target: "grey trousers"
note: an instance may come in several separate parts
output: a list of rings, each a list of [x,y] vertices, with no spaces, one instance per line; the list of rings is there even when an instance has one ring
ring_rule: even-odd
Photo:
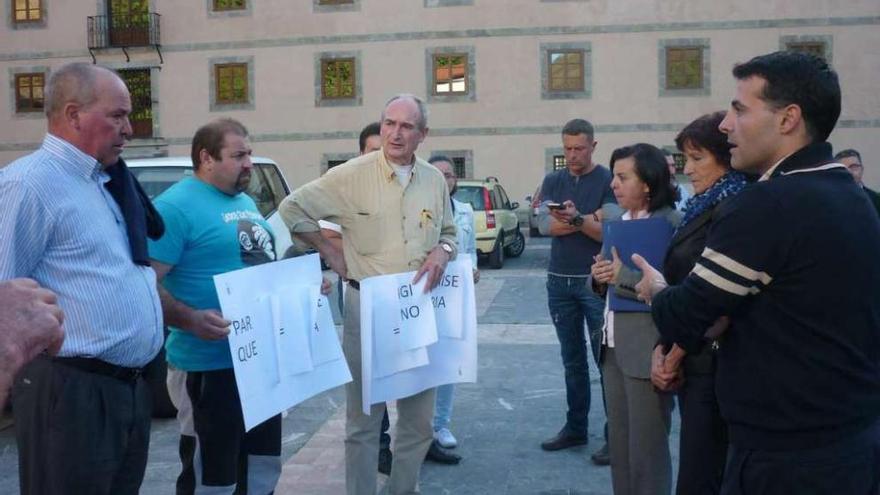
[[[617,362],[614,349],[605,347],[602,364],[608,419],[613,495],[670,495],[672,487],[672,470],[668,439],[671,421],[672,395],[657,393],[649,379],[634,378],[624,374]]]
[[[362,401],[360,323],[359,292],[349,287],[345,299],[343,348],[353,379],[346,387],[347,408],[346,415],[345,457],[346,469],[346,486],[348,495],[373,495],[376,490],[380,427],[386,404],[376,404],[370,407],[370,416],[362,413]],[[419,493],[418,485],[421,465],[433,439],[432,417],[434,409],[435,390],[433,388],[397,401],[398,418],[394,438],[392,470],[388,486],[390,495],[401,495]]]

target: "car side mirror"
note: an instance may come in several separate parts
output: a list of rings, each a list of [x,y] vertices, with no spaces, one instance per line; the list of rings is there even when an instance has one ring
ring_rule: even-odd
[[[515,210],[519,208],[519,206],[520,206],[518,202],[513,202],[511,205],[511,209]]]

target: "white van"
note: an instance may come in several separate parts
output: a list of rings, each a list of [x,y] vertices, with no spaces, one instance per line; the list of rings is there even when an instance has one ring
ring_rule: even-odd
[[[292,243],[289,231],[278,214],[278,205],[289,194],[290,189],[276,162],[268,158],[260,157],[252,157],[253,169],[249,186],[245,192],[254,200],[260,213],[267,219],[275,234],[276,259],[282,259]],[[187,156],[125,160],[127,165],[138,180],[149,197],[153,199],[171,186],[185,177],[193,175],[192,160]]]

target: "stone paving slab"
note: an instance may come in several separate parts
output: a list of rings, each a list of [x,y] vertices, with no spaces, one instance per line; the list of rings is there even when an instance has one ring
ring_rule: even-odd
[[[557,345],[545,343],[548,327],[543,325],[509,327],[481,325],[479,383],[457,385],[452,429],[461,444],[455,451],[464,458],[459,466],[448,466],[426,463],[421,474],[421,492],[428,495],[467,494],[507,495],[610,494],[610,468],[592,465],[588,456],[602,445],[601,430],[605,416],[597,395],[601,393],[596,368],[591,364],[591,388],[594,399],[590,416],[591,429],[588,446],[547,453],[540,449],[540,442],[556,433],[564,420],[565,394]],[[344,493],[344,467],[343,456],[344,412],[340,409],[285,466],[277,494],[317,494]],[[677,463],[677,443],[678,421],[674,420],[671,442],[673,460]],[[386,478],[379,474],[379,488]],[[314,450],[321,450],[324,457],[318,457]],[[392,416],[392,437],[394,433],[394,416]],[[541,337],[527,337],[538,332]]]

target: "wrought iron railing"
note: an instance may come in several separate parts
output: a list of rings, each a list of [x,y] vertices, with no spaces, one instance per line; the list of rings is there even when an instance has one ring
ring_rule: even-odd
[[[122,48],[142,46],[160,46],[160,13],[145,13],[140,14],[113,15],[107,16],[91,16],[87,18],[88,32],[88,49],[115,48]]]

